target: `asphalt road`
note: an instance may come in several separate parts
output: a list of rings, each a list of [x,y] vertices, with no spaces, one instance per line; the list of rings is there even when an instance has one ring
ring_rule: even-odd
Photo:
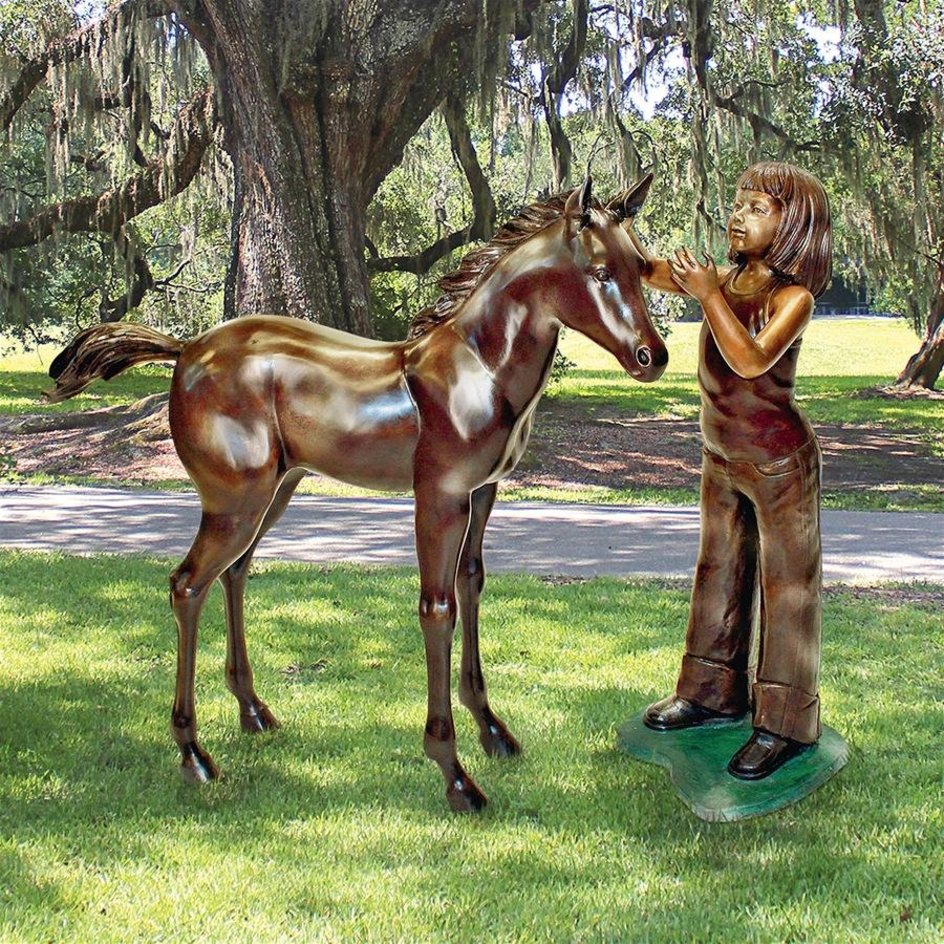
[[[498,502],[486,532],[485,557],[488,570],[576,576],[602,575],[692,577],[698,543],[698,509],[687,507],[639,507]],[[32,550],[60,550],[67,553],[134,552],[181,558],[188,549],[199,520],[199,502],[194,494],[77,487],[12,486],[0,487],[0,546]],[[297,495],[282,520],[259,545],[258,557],[311,562],[347,561],[370,564],[415,566],[412,500],[380,498],[361,499],[329,498]],[[944,583],[944,514],[824,511],[822,518],[825,581],[866,584],[894,581]]]

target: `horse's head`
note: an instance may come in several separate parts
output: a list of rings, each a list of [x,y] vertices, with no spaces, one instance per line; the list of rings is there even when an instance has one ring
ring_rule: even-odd
[[[577,272],[577,281],[568,285],[557,315],[563,324],[584,334],[614,355],[625,370],[638,380],[646,382],[657,380],[663,373],[669,358],[665,344],[650,319],[641,286],[641,278],[644,262],[624,226],[630,225],[645,201],[652,179],[651,173],[631,188],[619,194],[603,208],[592,203],[590,178],[567,199],[564,209],[564,237]]]

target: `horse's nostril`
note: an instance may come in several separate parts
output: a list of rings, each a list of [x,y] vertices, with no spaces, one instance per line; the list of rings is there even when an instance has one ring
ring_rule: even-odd
[[[647,367],[651,364],[652,360],[651,352],[649,348],[643,346],[638,349],[636,353],[636,358],[639,364],[643,367]]]

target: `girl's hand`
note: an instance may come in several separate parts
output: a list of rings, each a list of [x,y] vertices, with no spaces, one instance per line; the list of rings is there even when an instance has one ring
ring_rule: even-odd
[[[686,247],[677,251],[674,256],[667,260],[672,276],[673,281],[687,293],[701,302],[719,289],[719,278],[715,263],[707,253],[704,254],[706,264],[702,265]]]

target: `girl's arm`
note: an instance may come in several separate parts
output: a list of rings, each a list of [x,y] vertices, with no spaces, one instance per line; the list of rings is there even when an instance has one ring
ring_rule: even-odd
[[[813,313],[814,299],[810,292],[802,286],[788,285],[776,291],[771,299],[769,321],[754,339],[734,315],[720,291],[717,271],[711,259],[708,266],[701,265],[688,250],[682,250],[668,263],[674,279],[687,292],[700,302],[713,337],[728,366],[742,378],[751,379],[763,374],[773,366],[807,326]]]
[[[673,278],[671,269],[667,260],[653,257],[642,244],[631,224],[624,227],[627,233],[644,262],[644,267],[642,271],[642,278],[645,284],[656,289],[677,294],[686,294],[686,291]]]

